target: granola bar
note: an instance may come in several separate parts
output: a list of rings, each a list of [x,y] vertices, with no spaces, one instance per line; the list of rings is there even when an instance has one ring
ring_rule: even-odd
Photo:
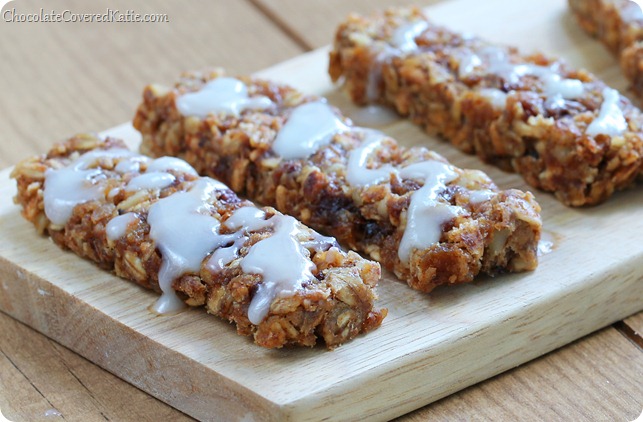
[[[514,190],[500,191],[482,171],[457,169],[439,155],[425,148],[406,148],[382,133],[354,126],[322,98],[304,95],[290,87],[247,77],[227,78],[221,70],[185,74],[173,89],[153,85],[146,87],[133,124],[142,134],[142,151],[153,156],[170,155],[183,158],[203,174],[221,179],[236,192],[260,203],[273,206],[323,233],[334,236],[345,246],[362,252],[380,263],[414,288],[427,292],[439,285],[469,282],[479,273],[495,274],[503,272],[533,270],[537,264],[536,250],[541,228],[540,209],[531,193]]]
[[[632,89],[639,97],[643,96],[643,12],[640,6],[629,0],[569,0],[569,4],[580,25],[584,30],[604,43],[612,53],[619,57],[621,66],[626,77],[630,80]]]
[[[635,42],[643,40],[643,13],[640,6],[629,0],[568,0],[569,6],[583,29],[603,42],[614,54],[618,54]]]
[[[92,135],[79,135],[53,148],[47,155],[30,158],[18,164],[12,172],[18,187],[17,201],[22,207],[22,215],[34,224],[40,233],[49,235],[56,244],[94,262],[122,277],[163,294],[153,307],[158,313],[173,313],[186,305],[206,308],[208,312],[236,324],[238,334],[253,336],[256,344],[269,348],[279,348],[286,345],[313,346],[320,338],[331,348],[379,326],[387,311],[374,309],[375,286],[380,276],[380,266],[352,252],[347,253],[338,248],[335,240],[321,235],[271,208],[257,208],[251,202],[240,199],[222,183],[206,177],[201,177],[184,161],[169,156],[154,160],[128,150],[122,141],[110,138],[103,141]]]
[[[469,35],[459,34],[431,23],[420,9],[397,8],[376,13],[369,17],[352,15],[338,27],[330,57],[329,73],[334,81],[342,80],[347,93],[358,105],[373,102],[392,106],[401,114],[448,140],[463,151],[477,155],[485,161],[521,174],[530,185],[552,193],[567,206],[597,205],[615,192],[633,184],[643,165],[643,115],[627,99],[588,72],[573,69],[562,61],[539,54],[524,55],[514,48],[498,46]]]

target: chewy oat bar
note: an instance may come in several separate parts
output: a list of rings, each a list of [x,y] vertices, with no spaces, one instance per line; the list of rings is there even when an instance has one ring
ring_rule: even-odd
[[[391,106],[431,132],[441,135],[463,151],[476,154],[483,160],[520,174],[533,186],[552,193],[570,207],[597,204],[609,198],[612,194],[633,184],[643,165],[643,115],[627,99],[586,71],[572,69],[562,61],[539,54],[524,55],[514,48],[497,46],[472,36],[459,34],[431,23],[419,9],[398,8],[376,13],[369,17],[351,15],[338,27],[330,57],[330,75],[334,81],[342,81],[351,98],[358,104],[379,103]]]
[[[319,337],[329,349],[379,326],[387,311],[374,309],[375,287],[380,275],[380,265],[338,248],[334,239],[323,236],[271,208],[257,208],[251,202],[240,199],[224,185],[210,178],[197,176],[195,170],[182,160],[165,157],[154,160],[128,150],[122,141],[111,138],[102,140],[90,135],[80,135],[54,147],[47,155],[30,158],[18,164],[12,172],[18,187],[17,201],[22,207],[22,215],[62,248],[69,249],[126,279],[163,294],[153,309],[160,313],[176,312],[184,305],[203,306],[211,313],[236,324],[238,333],[254,337],[256,344],[269,348],[278,348],[287,345],[313,346]]]
[[[322,98],[306,96],[290,87],[256,79],[226,77],[220,70],[186,74],[174,88],[147,86],[133,124],[142,134],[142,151],[153,156],[171,155],[183,158],[203,174],[221,179],[236,192],[260,203],[273,206],[323,233],[334,236],[345,246],[362,252],[382,264],[415,289],[428,292],[438,285],[468,282],[481,272],[491,274],[532,270],[537,266],[536,250],[541,228],[540,209],[531,193],[514,190],[500,191],[483,172],[456,168],[439,155],[425,148],[406,148],[379,132],[354,126]]]
[[[643,13],[640,6],[629,0],[569,0],[569,4],[580,25],[584,30],[604,43],[612,53],[619,57],[621,66],[626,76],[630,81],[633,90],[639,97],[643,96]]]

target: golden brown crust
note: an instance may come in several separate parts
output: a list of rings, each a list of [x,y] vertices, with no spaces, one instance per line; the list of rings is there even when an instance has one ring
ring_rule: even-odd
[[[256,326],[248,320],[248,308],[257,287],[262,281],[261,275],[245,273],[241,268],[240,259],[233,260],[221,271],[214,272],[207,267],[205,259],[198,273],[186,274],[175,280],[172,286],[190,306],[205,306],[208,312],[235,323],[240,334],[253,336],[256,343],[269,349],[290,345],[313,346],[318,339],[323,339],[327,347],[331,348],[379,326],[387,311],[373,307],[376,296],[374,289],[380,277],[380,265],[363,259],[353,252],[346,253],[335,247],[324,250],[307,248],[310,258],[316,266],[315,278],[293,296],[274,299],[266,318]],[[54,147],[47,155],[27,159],[16,166],[12,174],[18,185],[17,201],[22,207],[22,215],[34,224],[41,233],[50,235],[55,243],[97,263],[102,268],[114,271],[117,275],[135,282],[146,288],[160,291],[158,278],[162,255],[151,238],[147,215],[149,208],[161,198],[186,189],[197,179],[193,174],[172,171],[176,179],[173,184],[156,192],[149,191],[144,197],[121,188],[116,195],[109,196],[107,192],[124,186],[135,174],[129,173],[123,174],[113,171],[115,164],[114,160],[103,160],[98,165],[106,172],[105,197],[76,205],[68,222],[63,226],[54,225],[45,215],[43,194],[46,171],[67,165],[82,153],[99,149],[126,148],[121,141],[109,138],[104,142],[91,135],[80,135]],[[223,223],[236,209],[254,204],[240,199],[229,189],[220,189],[210,199],[212,216]],[[135,212],[139,221],[134,229],[115,241],[107,238],[106,225],[114,217],[127,212]],[[270,235],[270,228],[252,232],[238,254],[242,258],[253,244]],[[318,236],[309,228],[302,225],[298,240],[305,242]],[[279,213],[272,208],[263,208],[267,216]]]
[[[504,169],[519,172],[531,186],[554,193],[559,200],[570,206],[592,205],[606,200],[615,191],[627,188],[634,182],[643,165],[643,114],[624,97],[620,96],[618,104],[627,122],[627,128],[620,136],[588,135],[585,131],[600,112],[605,84],[587,71],[572,69],[563,62],[540,54],[522,55],[516,49],[496,46],[474,37],[464,36],[430,23],[419,9],[391,9],[366,17],[352,15],[338,28],[330,58],[330,76],[336,81],[341,79],[352,100],[359,104],[377,102],[389,105],[431,132],[442,136],[467,153],[475,153],[482,159]],[[583,82],[583,94],[570,100],[545,96],[543,82],[534,77],[522,76],[509,80],[491,65],[493,58],[484,59],[485,50],[489,55],[502,54],[513,65],[519,64],[551,69],[559,78]],[[406,53],[393,54],[382,60],[381,52],[390,47],[392,35],[397,28],[418,21],[428,22],[426,28],[415,40],[418,47]],[[482,54],[483,59],[471,71],[461,72],[473,54]],[[374,69],[382,69],[377,88],[368,90]],[[502,101],[494,101],[494,95]]]
[[[199,173],[219,178],[240,194],[294,216],[319,231],[336,237],[341,244],[367,254],[418,290],[429,291],[438,285],[469,282],[480,272],[493,273],[530,270],[537,266],[536,250],[541,228],[538,205],[531,194],[515,190],[499,191],[490,179],[480,171],[456,169],[458,176],[441,195],[444,202],[462,207],[465,212],[444,225],[440,242],[428,248],[413,251],[409,262],[402,261],[397,254],[403,234],[411,195],[421,187],[421,183],[396,177],[365,187],[351,186],[346,179],[348,154],[361,145],[365,135],[359,129],[338,134],[325,146],[306,159],[283,160],[271,150],[272,142],[295,106],[318,99],[300,93],[290,87],[242,77],[251,95],[267,95],[275,105],[263,111],[246,111],[240,115],[212,114],[205,118],[181,116],[176,106],[177,96],[197,89],[207,81],[222,76],[221,71],[186,74],[173,90],[152,85],[146,88],[133,124],[143,135],[142,151],[153,156],[174,155],[186,159]],[[399,167],[427,160],[447,161],[439,155],[424,148],[406,149],[387,137],[384,144],[370,159],[372,168],[388,165]],[[493,198],[479,203],[471,200],[471,191],[487,190],[493,193]]]

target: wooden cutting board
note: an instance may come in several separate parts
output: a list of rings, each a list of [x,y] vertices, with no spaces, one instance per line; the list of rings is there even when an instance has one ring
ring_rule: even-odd
[[[546,193],[535,192],[542,206],[546,240],[539,268],[532,273],[482,278],[470,285],[438,289],[430,295],[419,294],[386,273],[380,285],[380,305],[390,309],[382,327],[331,352],[321,347],[310,349],[265,350],[236,334],[233,327],[197,309],[174,316],[157,317],[147,310],[157,295],[103,271],[37,235],[10,199],[16,192],[8,170],[0,172],[0,309],[167,403],[201,420],[384,420],[400,415],[534,358],[643,309],[643,242],[639,241],[643,228],[643,193],[640,186],[619,194],[607,203],[590,209],[567,209]],[[562,0],[524,2],[455,0],[428,9],[435,21],[497,41],[565,57],[570,63],[590,69],[619,90],[627,86],[612,56],[577,28]],[[326,74],[327,50],[321,49],[258,73],[263,77],[291,84],[306,92],[323,95],[358,121],[360,114],[330,83]],[[408,145],[425,144],[443,154],[457,166],[484,169],[501,188],[529,189],[517,175],[504,173],[458,151],[402,120],[379,128]],[[106,132],[124,138],[134,147],[140,139],[128,123]]]

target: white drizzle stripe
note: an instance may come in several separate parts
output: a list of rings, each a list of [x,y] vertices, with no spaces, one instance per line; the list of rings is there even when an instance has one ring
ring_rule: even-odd
[[[122,174],[129,173],[131,172],[136,173],[140,172],[141,164],[144,163],[148,163],[152,160],[150,158],[143,156],[132,156],[122,160],[115,166],[114,170]]]
[[[129,226],[135,222],[139,221],[138,217],[135,213],[130,212],[117,216],[113,218],[107,223],[106,228],[106,235],[108,240],[115,241],[119,239],[124,236],[127,232]]]
[[[241,266],[244,272],[257,273],[263,275],[263,280],[251,302],[248,311],[248,317],[250,321],[256,324],[263,320],[268,312],[271,304],[275,297],[291,296],[301,289],[304,282],[314,279],[312,272],[316,267],[307,256],[304,249],[298,242],[296,237],[299,232],[298,223],[293,217],[280,215],[272,217],[275,232],[269,237],[253,245],[241,262]]]
[[[466,54],[462,56],[459,64],[458,73],[458,77],[462,78],[466,77],[473,73],[475,69],[483,64],[483,63],[479,56],[475,54]]]
[[[108,176],[102,168],[97,168],[102,161],[116,161],[113,170],[119,174],[132,173],[141,173],[141,165],[146,163],[147,167],[145,172],[131,179],[126,187],[126,191],[135,191],[143,189],[162,189],[172,184],[175,180],[175,176],[166,172],[172,170],[197,175],[196,171],[183,160],[171,157],[164,157],[154,160],[126,149],[118,148],[113,148],[106,150],[93,150],[81,155],[67,166],[59,169],[49,169],[45,172],[44,193],[45,214],[50,221],[57,225],[65,225],[72,215],[73,209],[77,205],[102,198],[106,193],[102,183]],[[119,189],[114,189],[106,195],[110,200],[118,193]],[[222,189],[226,185],[220,184]]]
[[[247,240],[247,238],[242,236],[239,232],[230,235],[229,241],[233,241],[232,245],[223,247],[216,249],[206,263],[207,268],[214,273],[220,272],[229,264],[239,256],[239,252]]]
[[[266,220],[265,215],[261,210],[245,207],[236,211],[224,224],[229,228],[250,231],[254,231],[269,227],[273,229],[272,235],[259,241],[251,246],[246,256],[242,258],[240,265],[244,272],[262,275],[263,279],[251,301],[248,311],[248,317],[251,323],[258,324],[266,317],[275,298],[280,297],[291,296],[301,289],[304,282],[314,279],[313,271],[316,267],[310,259],[306,250],[297,239],[300,232],[300,224],[292,216],[275,215]]]
[[[439,241],[442,233],[442,225],[462,212],[462,208],[439,201],[439,195],[446,187],[447,183],[457,178],[457,174],[451,166],[437,161],[427,161],[414,164],[404,168],[399,172],[402,178],[424,179],[424,185],[412,194],[407,213],[407,220],[405,230],[398,249],[398,256],[402,262],[408,263],[412,252],[416,249],[425,249]]]
[[[417,45],[415,38],[417,37],[428,28],[428,22],[422,20],[420,21],[412,22],[398,27],[394,32],[391,38],[391,44],[401,52],[405,52],[417,49]]]
[[[504,109],[506,105],[507,97],[507,93],[504,92],[498,89],[492,88],[483,88],[478,90],[479,94],[487,98],[495,108],[500,109]]]
[[[98,181],[105,177],[103,173],[100,169],[84,170],[73,168],[65,168],[61,169],[48,169],[45,173],[44,194],[45,214],[50,221],[57,225],[65,225],[71,217],[74,207],[80,204],[94,200],[100,199],[104,192]]]
[[[542,93],[547,97],[559,96],[565,99],[573,99],[581,97],[585,91],[583,82],[579,80],[563,78],[551,67],[528,64],[519,64],[511,63],[508,53],[501,48],[489,46],[484,48],[477,54],[469,51],[462,55],[458,71],[459,78],[464,78],[471,75],[477,69],[482,68],[481,73],[486,74],[497,74],[511,84],[519,83],[520,78],[528,75],[538,77],[543,82]]]
[[[64,168],[58,169],[49,169],[45,172],[44,191],[43,196],[46,216],[55,225],[65,225],[71,217],[74,207],[80,204],[99,199],[105,195],[104,188],[101,183],[106,177],[103,170],[99,168],[95,168],[100,160],[112,160],[132,156],[133,152],[123,149],[114,148],[109,150],[96,150],[85,153]]]
[[[269,108],[273,103],[268,97],[262,96],[250,97],[246,85],[238,79],[226,77],[220,77],[208,82],[198,91],[184,94],[176,99],[176,106],[180,113],[186,116],[194,116],[203,118],[212,113],[221,113],[232,114],[237,116],[243,111],[248,109],[259,110]]]
[[[181,159],[174,157],[162,157],[155,159],[149,164],[148,163],[147,172],[166,172],[172,170],[189,174],[196,176],[198,175],[195,169],[185,161]]]
[[[398,250],[398,256],[402,262],[408,263],[413,249],[425,249],[439,241],[441,236],[443,224],[458,215],[465,211],[459,206],[454,206],[439,200],[439,195],[446,188],[446,184],[456,179],[457,174],[452,166],[435,160],[429,160],[411,164],[405,167],[397,167],[387,164],[375,169],[367,168],[368,156],[374,152],[380,147],[385,135],[377,131],[365,130],[366,134],[361,146],[349,152],[346,180],[353,186],[363,187],[382,182],[394,174],[407,179],[419,179],[424,181],[423,186],[411,194],[410,202],[407,212],[407,223]],[[495,193],[489,190],[470,191],[472,204],[491,198]]]
[[[359,148],[354,149],[349,152],[346,175],[346,180],[351,186],[364,187],[390,179],[390,175],[396,172],[395,168],[388,163],[378,168],[372,169],[368,168],[367,165],[369,156],[375,152],[380,146],[385,137],[383,133],[372,130],[363,130],[364,138]]]
[[[153,307],[155,311],[161,314],[175,312],[183,308],[184,304],[178,297],[172,287],[173,281],[187,273],[198,273],[202,262],[214,249],[223,245],[226,241],[218,233],[220,222],[210,215],[211,207],[208,203],[216,189],[220,189],[220,183],[208,178],[199,178],[188,191],[175,193],[156,202],[150,207],[147,219],[150,226],[150,238],[155,241],[156,246],[162,254],[162,262],[159,274],[159,285],[163,294]]]
[[[487,201],[494,197],[497,193],[493,191],[486,189],[481,189],[483,190],[479,190],[471,191],[470,194],[469,199],[471,203],[476,204],[483,203],[481,202]]]
[[[586,133],[591,136],[596,136],[599,134],[604,134],[610,136],[617,136],[622,134],[628,127],[627,122],[619,105],[620,97],[618,91],[607,87],[602,91],[603,99],[599,114],[586,129]]]
[[[384,64],[393,57],[399,56],[404,53],[412,51],[418,47],[414,39],[427,29],[429,25],[427,21],[421,20],[402,25],[395,29],[388,43],[377,43],[376,46],[379,50],[374,56],[372,65],[369,71],[366,90],[366,96],[368,100],[373,101],[378,99],[380,92],[380,83],[382,79],[382,68]]]
[[[309,157],[321,147],[329,143],[335,134],[349,129],[326,103],[318,101],[305,104],[295,107],[279,132],[272,146],[273,151],[284,159],[300,159]]]
[[[153,172],[149,172],[149,167],[147,172],[135,177],[128,182],[126,189],[128,191],[149,190],[154,189],[162,189],[172,185],[177,178],[173,175],[168,173],[155,171]]]

